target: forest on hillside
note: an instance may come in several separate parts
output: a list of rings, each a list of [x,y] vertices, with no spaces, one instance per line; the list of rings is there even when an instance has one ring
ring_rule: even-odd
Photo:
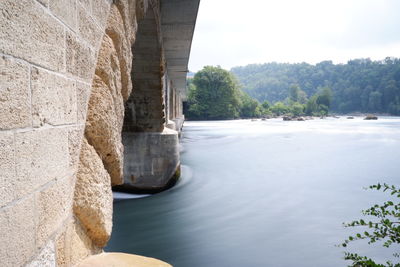
[[[305,93],[307,98],[309,98],[317,93],[323,88],[330,88],[332,92],[332,102],[330,107],[330,111],[341,113],[357,112],[380,113],[388,113],[394,115],[400,115],[400,58],[389,58],[379,61],[373,61],[369,59],[356,59],[348,61],[346,64],[333,64],[332,61],[324,61],[314,65],[306,63],[291,64],[287,63],[277,63],[255,64],[239,67],[232,68],[231,71],[238,79],[241,85],[241,89],[250,96],[256,99],[261,103],[267,101],[270,103],[283,102],[290,98],[289,94],[291,87],[295,86]]]

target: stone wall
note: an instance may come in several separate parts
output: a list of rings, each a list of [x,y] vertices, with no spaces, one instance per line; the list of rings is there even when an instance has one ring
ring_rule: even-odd
[[[103,35],[111,3],[105,0],[76,1],[54,0],[5,0],[0,2],[0,174],[0,231],[3,235],[0,239],[0,266],[53,266],[58,262],[67,264],[79,260],[78,250],[83,241],[81,224],[75,220],[72,209],[77,168],[81,141],[85,123],[88,96],[90,92],[98,51]],[[68,249],[64,246],[66,238],[72,245]]]
[[[1,0],[0,5],[0,233],[0,266],[72,266],[90,255],[101,252],[110,237],[112,226],[112,199],[111,186],[123,183],[124,151],[121,134],[126,125],[138,122],[134,128],[161,134],[164,130],[165,120],[164,88],[165,64],[160,33],[159,0]],[[142,31],[148,32],[145,18],[155,21],[157,39],[151,43],[136,43],[136,34],[140,21],[144,21]],[[151,53],[154,59],[151,64],[141,62],[141,57],[149,48],[156,49],[158,54]],[[175,119],[181,111],[167,107],[174,112],[168,119]],[[145,98],[150,100],[149,113],[142,103]],[[172,164],[175,168],[179,163],[179,153]],[[172,90],[167,93],[176,100],[176,93]],[[130,119],[123,121],[127,109]],[[132,100],[135,91],[139,97]],[[134,63],[138,67],[132,70]]]

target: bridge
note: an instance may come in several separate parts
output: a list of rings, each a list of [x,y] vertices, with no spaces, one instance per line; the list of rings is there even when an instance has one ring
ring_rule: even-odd
[[[2,0],[0,4],[0,205],[0,266],[71,266],[94,254],[100,253],[110,237],[112,226],[112,195],[111,186],[124,191],[158,192],[173,185],[180,173],[179,136],[183,123],[182,102],[186,97],[186,76],[191,44],[200,0]]]

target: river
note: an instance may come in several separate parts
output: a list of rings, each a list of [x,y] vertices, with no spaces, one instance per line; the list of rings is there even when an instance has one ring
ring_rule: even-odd
[[[106,250],[138,254],[158,258],[178,267],[335,267],[347,266],[348,262],[343,260],[343,248],[335,247],[355,230],[344,228],[341,223],[362,218],[361,210],[388,199],[385,194],[363,189],[369,185],[379,182],[400,185],[400,118],[384,117],[376,121],[366,121],[356,117],[353,121],[343,117],[296,122],[285,122],[279,119],[252,121],[248,120],[193,122],[185,122],[182,140],[182,178],[174,188],[156,195],[142,198],[114,202],[114,225],[112,237]],[[358,242],[349,246],[348,251],[370,256],[381,261],[390,258],[393,250]]]

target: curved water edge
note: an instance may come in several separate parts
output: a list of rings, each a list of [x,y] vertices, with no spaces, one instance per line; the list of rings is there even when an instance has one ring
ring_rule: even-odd
[[[380,193],[362,190],[366,186],[380,181],[399,185],[400,131],[400,118],[381,118],[377,121],[365,121],[357,117],[353,120],[339,119],[329,119],[300,122],[284,122],[280,120],[254,121],[247,120],[233,121],[185,122],[182,144],[185,148],[181,158],[183,166],[181,179],[175,187],[151,197],[115,202],[113,235],[106,250],[133,253],[158,258],[170,263],[177,267],[234,266],[326,266],[330,267],[346,266],[341,249],[334,247],[351,233],[352,229],[343,229],[342,222],[360,218],[360,211],[375,203],[383,201],[387,198]],[[361,242],[350,246],[349,250],[384,260],[392,254],[390,250],[367,245]]]
[[[192,172],[189,166],[181,165],[181,173],[185,174],[180,176],[180,177],[173,186],[163,191],[164,192],[176,189],[183,186],[189,182],[192,176]],[[117,201],[142,198],[153,196],[155,194],[138,194],[122,192],[114,191],[112,192],[113,196],[114,202]]]

